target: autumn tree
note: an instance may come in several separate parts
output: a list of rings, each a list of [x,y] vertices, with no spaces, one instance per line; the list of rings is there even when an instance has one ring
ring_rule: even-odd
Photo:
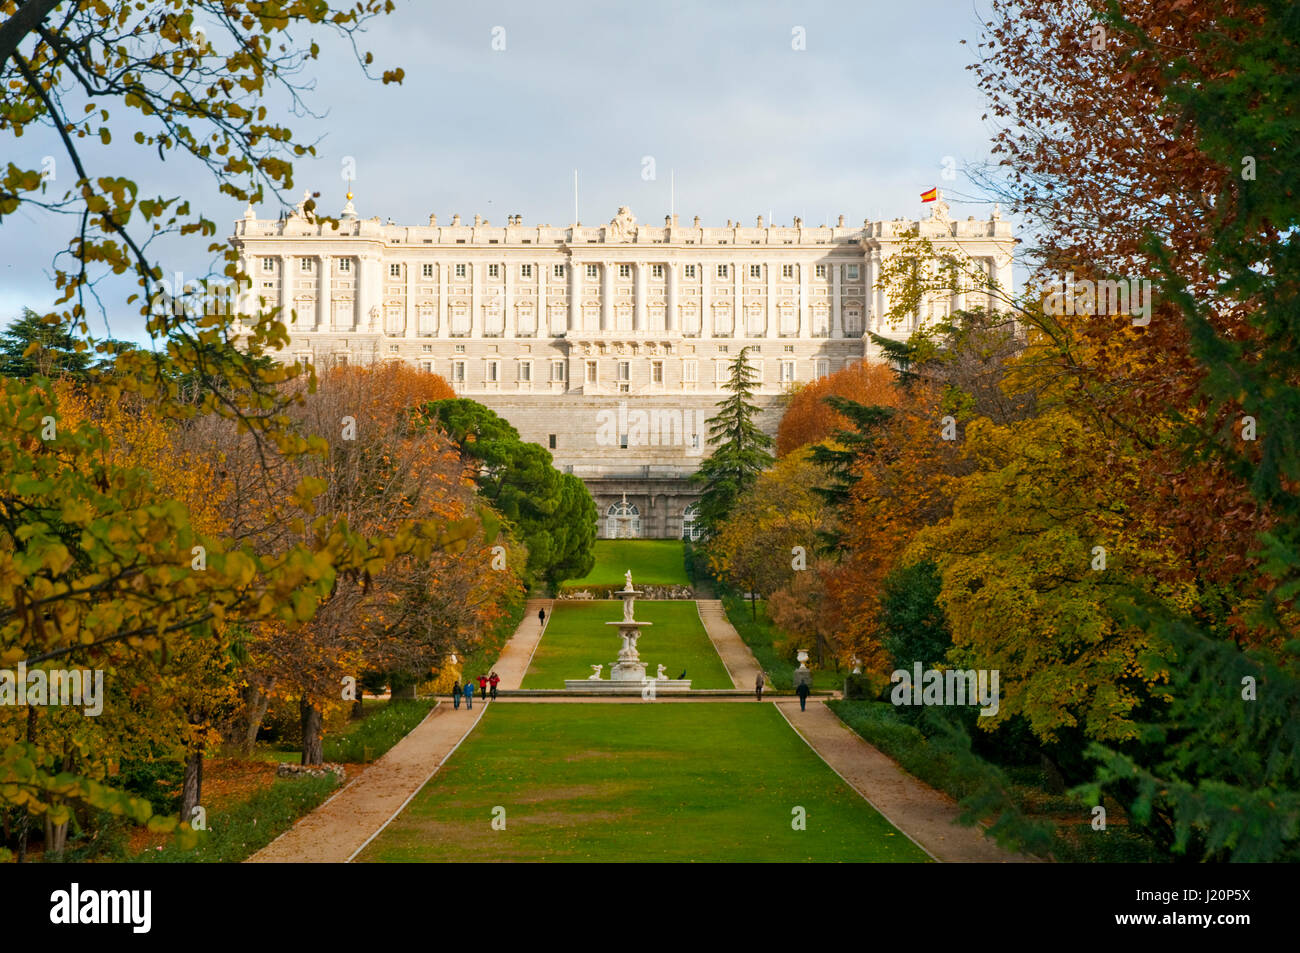
[[[839,371],[806,384],[794,391],[783,413],[776,438],[776,453],[780,458],[800,447],[821,442],[851,427],[851,421],[827,401],[828,397],[842,398],[866,406],[887,407],[896,406],[898,398],[893,371],[885,365],[868,361],[850,363]]]
[[[730,517],[722,523],[706,546],[711,572],[731,585],[751,594],[751,613],[756,618],[756,601],[759,593],[769,595],[790,582],[793,576],[806,571],[818,537],[827,527],[830,517],[825,504],[813,489],[822,475],[806,451],[796,451],[778,460],[773,466],[759,475],[751,488],[738,498]]]
[[[144,5],[12,0],[0,5],[1,132],[18,137],[45,125],[60,139],[60,175],[10,162],[0,175],[0,225],[12,227],[27,214],[54,213],[73,223],[68,248],[55,261],[56,312],[42,317],[51,330],[89,340],[87,305],[104,275],[132,274],[141,289],[128,303],[138,304],[154,347],[129,350],[90,340],[94,352],[114,351],[113,367],[87,377],[100,407],[135,393],[164,420],[220,415],[257,435],[274,454],[294,456],[319,448],[295,431],[286,409],[295,392],[282,386],[301,370],[265,360],[286,339],[285,317],[268,306],[237,323],[227,313],[154,307],[162,271],[146,250],[161,233],[212,237],[217,229],[181,196],[148,196],[135,181],[95,170],[81,145],[88,137],[107,145],[126,122],[138,143],[165,156],[184,156],[213,177],[220,192],[242,202],[292,184],[292,158],[313,152],[269,116],[259,98],[274,86],[299,103],[301,67],[320,53],[313,35],[328,31],[349,38],[392,3],[368,0],[337,10],[324,3],[288,3],[268,12],[264,4],[170,0]],[[451,538],[433,523],[412,524],[387,539],[362,536],[343,520],[302,525],[295,546],[266,557],[248,542],[200,532],[184,504],[161,491],[146,466],[111,458],[112,442],[93,421],[61,422],[58,397],[39,373],[24,382],[0,378],[0,664],[105,666],[123,695],[149,683],[156,669],[207,629],[268,620],[299,622],[332,592],[340,573],[373,572],[399,553],[427,554]],[[60,825],[77,803],[147,819],[148,804],[115,794],[92,776],[59,770],[60,755],[26,736],[0,754],[0,800]],[[224,250],[223,280],[243,280],[234,249]],[[294,504],[307,507],[315,483],[293,487]],[[176,381],[186,375],[198,385],[182,400]]]

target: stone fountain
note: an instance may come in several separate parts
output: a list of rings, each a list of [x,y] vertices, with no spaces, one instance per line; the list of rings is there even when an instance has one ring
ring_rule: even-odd
[[[637,643],[643,627],[649,627],[653,623],[636,621],[634,617],[635,597],[642,594],[633,587],[630,569],[625,574],[625,588],[615,593],[624,601],[621,621],[607,622],[608,626],[616,626],[622,642],[616,661],[610,668],[610,679],[605,680],[600,677],[601,666],[593,665],[594,674],[584,679],[568,679],[565,684],[567,690],[595,691],[613,693],[632,693],[653,695],[662,691],[676,692],[690,690],[691,679],[671,679],[666,676],[664,665],[658,665],[659,673],[656,677],[646,678],[646,663],[640,659]]]

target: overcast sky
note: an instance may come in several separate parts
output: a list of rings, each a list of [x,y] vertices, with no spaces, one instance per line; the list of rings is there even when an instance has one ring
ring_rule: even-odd
[[[401,87],[366,81],[346,46],[329,42],[309,72],[316,84],[307,101],[323,118],[283,116],[300,140],[318,140],[319,157],[297,162],[293,202],[305,187],[321,193],[321,210],[336,215],[344,203],[343,160],[354,159],[357,213],[411,225],[481,214],[496,226],[518,212],[526,223],[569,224],[574,216],[573,171],[579,172],[579,216],[586,225],[607,222],[623,203],[643,222],[661,224],[670,204],[670,176],[675,178],[675,209],[685,223],[697,214],[707,226],[771,216],[781,225],[800,215],[807,224],[923,215],[919,192],[941,186],[955,217],[987,217],[989,208],[963,174],[963,166],[988,160],[991,126],[970,70],[979,20],[970,0],[761,3],[434,2],[398,0],[396,13],[376,21],[361,41],[376,57],[376,71],[399,65],[406,71]],[[42,310],[52,305],[52,258],[72,234],[70,221],[28,213],[0,222],[0,321],[8,322],[25,304]],[[143,194],[185,194],[227,233],[244,209],[224,198],[196,164],[180,157],[161,162],[119,132],[110,147],[90,154],[100,170],[134,177]],[[207,239],[187,239],[157,248],[164,270],[194,277],[208,272]],[[142,340],[142,319],[124,303],[130,288],[120,284],[102,290],[114,336]],[[48,153],[62,159],[53,140],[29,135],[4,145],[22,150],[15,162]],[[259,217],[277,217],[282,207],[269,201],[258,208]],[[956,180],[941,178],[947,156],[957,165]],[[807,49],[791,48],[799,27]],[[91,327],[105,333],[98,315]]]

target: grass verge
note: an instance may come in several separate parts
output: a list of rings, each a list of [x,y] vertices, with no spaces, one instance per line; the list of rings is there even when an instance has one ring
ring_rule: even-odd
[[[361,861],[566,861],[665,862],[926,861],[927,856],[827,767],[770,704],[651,703],[623,705],[533,705],[508,703],[491,706],[471,735],[408,807],[360,856]]]

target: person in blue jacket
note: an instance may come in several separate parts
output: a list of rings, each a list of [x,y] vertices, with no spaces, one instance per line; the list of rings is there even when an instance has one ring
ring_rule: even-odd
[[[472,701],[474,693],[474,684],[472,680],[466,682],[464,689],[464,698],[467,709],[472,709]]]
[[[454,709],[459,710],[461,699],[461,686],[458,681],[454,684],[452,693],[453,697]]]

